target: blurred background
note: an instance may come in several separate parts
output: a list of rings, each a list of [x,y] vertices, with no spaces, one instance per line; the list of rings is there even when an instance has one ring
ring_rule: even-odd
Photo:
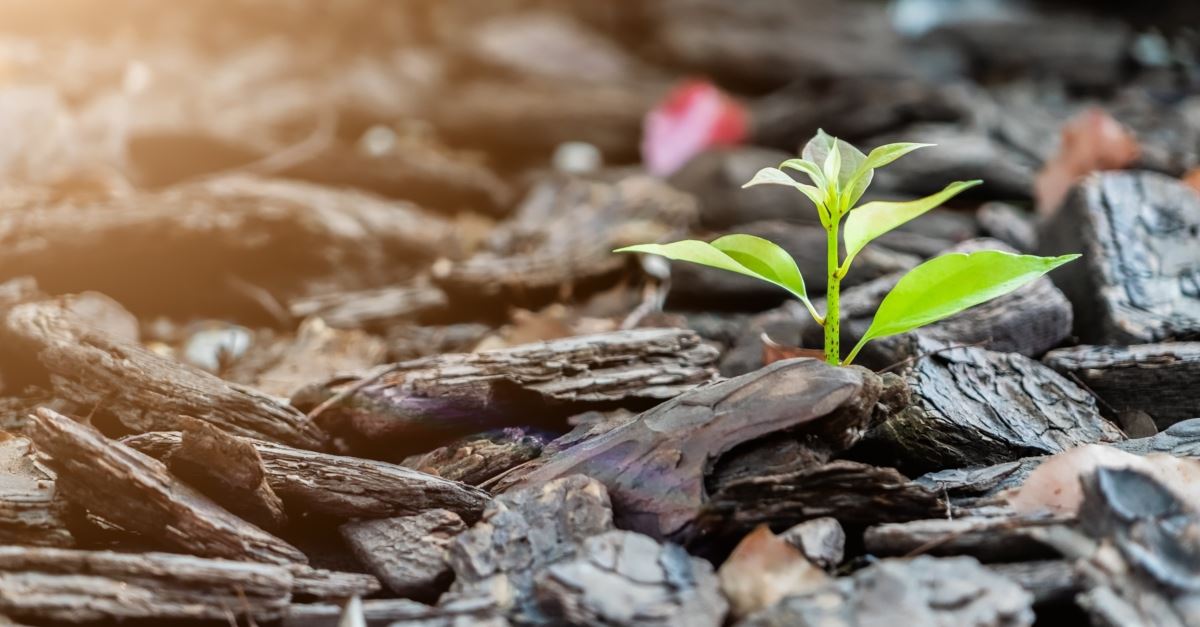
[[[755,170],[785,159],[819,128],[866,148],[897,139],[939,143],[880,172],[871,197],[906,198],[939,190],[951,180],[982,178],[987,183],[933,217],[880,241],[881,253],[862,260],[852,283],[900,270],[972,236],[991,235],[1019,249],[1032,249],[1035,213],[1052,211],[1074,181],[1091,170],[1134,167],[1186,178],[1200,160],[1200,9],[1195,2],[912,0],[877,1],[727,0],[230,0],[186,3],[155,0],[0,1],[0,279],[12,290],[102,293],[132,313],[144,341],[176,345],[195,334],[197,320],[288,332],[309,315],[385,337],[393,358],[557,336],[641,321],[666,300],[669,310],[755,312],[781,304],[784,293],[734,277],[678,266],[667,291],[662,267],[608,254],[612,246],[685,233],[704,236],[735,230],[779,238],[819,280],[823,255],[809,229],[816,217],[788,190],[739,190]],[[251,343],[246,335],[218,335],[222,351]]]

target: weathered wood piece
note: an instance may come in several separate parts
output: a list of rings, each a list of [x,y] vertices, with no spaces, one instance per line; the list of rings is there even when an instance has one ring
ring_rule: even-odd
[[[1033,596],[1034,604],[1070,602],[1081,591],[1083,583],[1081,576],[1070,561],[1061,559],[985,564],[986,569],[1016,583]]]
[[[846,535],[840,523],[834,517],[823,517],[806,521],[789,528],[778,536],[802,552],[805,557],[818,566],[827,570],[832,570],[842,562],[845,552]]]
[[[132,554],[97,551],[0,546],[0,612],[22,619],[70,623],[141,618],[168,621],[191,619],[224,620],[228,617],[247,614],[258,620],[270,620],[279,616],[290,600],[294,579],[288,568],[277,565],[231,561],[161,553]]]
[[[922,556],[909,560],[889,559],[874,564],[826,588],[805,595],[793,596],[738,623],[738,627],[782,627],[796,625],[952,625],[966,627],[1027,627],[1033,624],[1032,596],[1015,583],[990,571],[970,557],[940,558]]]
[[[298,182],[244,177],[226,177],[125,197],[71,199],[5,196],[0,205],[0,278],[30,275],[52,294],[97,289],[136,311],[186,314],[261,314],[260,307],[229,284],[230,276],[283,295],[298,293],[307,281],[350,272],[365,287],[388,284],[411,276],[411,266],[455,250],[453,225],[410,204],[385,200],[360,192]]]
[[[341,519],[367,519],[416,514],[431,509],[441,508],[453,511],[469,521],[474,521],[490,499],[487,493],[472,487],[385,462],[313,452],[247,438],[262,459],[267,483],[284,502],[290,511],[318,513]],[[168,458],[180,445],[180,435],[175,432],[155,432],[124,438],[123,443],[153,457]]]
[[[57,494],[55,476],[35,459],[28,440],[0,432],[0,543],[32,546],[67,547],[74,544],[74,539],[65,522],[67,503]]]
[[[446,548],[454,537],[466,529],[460,516],[447,510],[435,509],[416,515],[345,523],[338,528],[342,536],[360,562],[366,565],[394,594],[413,599],[433,600],[450,585],[453,575],[445,559]]]
[[[1016,354],[993,352],[973,347],[944,349],[917,362],[907,377],[914,404],[873,428],[865,444],[906,469],[918,472],[1016,460],[1030,455],[1055,453],[1086,443],[1110,443],[1125,439],[1120,430],[1100,416],[1093,397],[1062,376],[1038,362]]]
[[[29,434],[38,450],[48,456],[48,464],[57,474],[57,485],[66,499],[85,508],[94,515],[180,550],[200,556],[283,564],[307,563],[305,555],[292,546],[231,514],[202,494],[173,477],[163,463],[121,443],[108,439],[92,427],[78,423],[52,410],[41,408],[36,413]]]
[[[276,532],[286,524],[287,518],[282,502],[269,486],[261,457],[250,441],[230,435],[205,422],[190,419],[184,423],[179,446],[164,460],[173,474],[196,488],[233,513],[265,530]]]
[[[353,596],[366,596],[379,592],[382,587],[379,580],[370,574],[332,571],[312,568],[305,565],[292,565],[287,567],[293,576],[292,593],[294,601],[298,598],[324,600],[349,598]]]
[[[413,469],[470,485],[479,485],[501,473],[537,457],[542,453],[544,440],[534,435],[528,435],[524,429],[510,428],[497,433],[469,437],[426,453],[407,457],[399,464]]]
[[[509,627],[509,622],[502,617],[490,603],[473,600],[433,607],[407,599],[367,599],[360,602],[362,617],[367,627]],[[347,609],[341,604],[316,603],[304,603],[287,606],[282,622],[283,627],[345,627],[340,621]]]
[[[706,504],[705,475],[722,454],[743,443],[786,429],[811,435],[837,451],[852,444],[868,423],[882,387],[873,373],[860,369],[832,367],[813,359],[779,361],[765,369],[682,395],[640,415],[637,419],[550,456],[543,463],[520,479],[520,485],[531,486],[579,472],[603,482],[609,489],[622,527],[660,538],[684,538],[694,532],[694,521]]]
[[[343,329],[328,327],[321,318],[309,318],[301,324],[294,337],[282,339],[260,350],[249,351],[245,361],[234,364],[221,375],[233,381],[235,369],[240,365],[253,366],[252,360],[262,359],[270,364],[264,368],[246,368],[237,374],[239,382],[243,381],[257,390],[285,399],[306,385],[346,373],[357,373],[386,362],[387,350],[386,343],[377,337],[357,329]],[[269,351],[275,355],[261,355]]]
[[[256,436],[307,448],[320,448],[326,438],[317,426],[299,411],[261,394],[226,382],[212,375],[155,354],[137,345],[123,342],[87,326],[85,322],[71,316],[61,303],[49,301],[23,304],[9,310],[0,321],[0,337],[18,353],[47,371],[56,394],[85,406],[95,406],[114,416],[128,429],[135,432],[179,429],[182,415],[204,420],[231,433]]]
[[[534,598],[534,577],[549,565],[581,555],[583,543],[589,538],[613,530],[612,509],[607,492],[601,483],[581,475],[572,475],[507,492],[498,496],[485,512],[481,521],[453,539],[447,553],[447,560],[456,575],[451,590],[439,600],[442,606],[470,599],[486,599],[503,613],[510,615],[519,623],[537,621],[541,615]]]
[[[397,285],[365,290],[333,293],[292,299],[288,304],[288,312],[297,318],[320,317],[331,327],[345,329],[370,329],[385,330],[396,324],[445,307],[448,303],[445,292],[423,279]]]
[[[577,625],[611,625],[618,626],[657,625],[719,627],[723,623],[728,605],[721,593],[711,565],[703,559],[690,556],[682,547],[670,544],[660,544],[650,537],[629,531],[614,530],[585,539],[576,557],[552,564],[536,577],[535,592],[539,607],[554,623]]]
[[[1200,231],[1200,199],[1193,189],[1168,176],[1147,172],[1104,172],[1091,176],[1073,190],[1055,216],[1040,228],[1040,254],[1080,252],[1084,258],[1064,267],[1057,278],[1077,312],[1076,333],[1085,342],[1099,344],[1136,344],[1200,338],[1200,289],[1197,285],[1194,253]]]
[[[1043,362],[1063,374],[1077,379],[1102,400],[1101,409],[1118,414],[1135,411],[1148,413],[1160,429],[1179,421],[1200,416],[1200,390],[1196,384],[1200,379],[1200,342],[1165,342],[1167,343],[1129,346],[1079,346],[1054,350],[1043,357]]]
[[[561,339],[468,354],[449,354],[393,364],[385,374],[371,380],[340,379],[299,392],[292,402],[303,409],[314,408],[350,386],[354,390],[323,410],[321,419],[331,425],[347,420],[355,432],[376,441],[382,439],[395,444],[425,437],[426,448],[459,436],[496,428],[530,424],[533,416],[545,421],[569,415],[571,403],[639,403],[670,398],[715,378],[716,349],[702,343],[694,332],[677,329],[636,329]]]
[[[628,257],[611,253],[614,248],[682,233],[697,217],[696,203],[692,197],[654,179],[635,175],[613,183],[561,177],[550,178],[533,187],[511,219],[492,233],[488,248],[462,261],[434,265],[434,278],[450,295],[473,299],[506,296],[510,299],[530,299],[532,293],[553,291],[565,286],[619,272],[629,261]]]
[[[1012,517],[976,518],[935,519],[877,525],[866,530],[863,537],[864,546],[867,552],[881,556],[906,555],[916,552],[934,555],[967,555],[983,561],[1021,561],[1054,557],[1055,551],[1025,533],[1025,529],[1045,522]]]
[[[392,361],[405,361],[427,356],[448,353],[462,353],[471,352],[493,329],[490,325],[478,323],[458,323],[441,326],[429,326],[401,325],[393,327],[387,334],[389,357]]]

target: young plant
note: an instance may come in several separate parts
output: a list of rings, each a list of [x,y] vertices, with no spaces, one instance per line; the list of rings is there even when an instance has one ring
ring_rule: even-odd
[[[784,161],[779,168],[763,168],[744,187],[766,184],[791,186],[810,199],[827,234],[827,276],[826,313],[820,315],[808,297],[803,277],[791,256],[779,246],[762,238],[741,234],[728,235],[707,243],[695,240],[629,246],[615,251],[648,253],[736,272],[777,285],[798,298],[824,330],[824,354],[828,364],[850,364],[868,341],[911,331],[1013,291],[1079,256],[1042,257],[994,251],[946,254],[924,262],[903,276],[879,306],[871,325],[843,362],[841,358],[839,316],[840,284],[858,253],[872,240],[937,207],[964,190],[979,185],[982,181],[953,182],[940,192],[921,199],[904,202],[870,202],[856,206],[873,179],[873,171],[930,144],[898,143],[881,146],[865,154],[846,142],[820,131],[803,149],[801,158]],[[806,175],[812,184],[800,183],[782,169],[792,169]],[[845,256],[839,252],[844,242]]]

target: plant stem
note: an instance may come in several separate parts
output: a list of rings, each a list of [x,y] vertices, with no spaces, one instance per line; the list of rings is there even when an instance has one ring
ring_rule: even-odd
[[[839,312],[840,279],[839,266],[839,230],[840,214],[834,213],[831,217],[830,224],[827,230],[828,237],[827,244],[827,308],[825,316],[824,333],[824,349],[826,362],[833,365],[840,365],[840,335]]]

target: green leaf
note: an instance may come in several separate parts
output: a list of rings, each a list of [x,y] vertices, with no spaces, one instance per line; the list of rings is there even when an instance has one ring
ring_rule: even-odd
[[[808,298],[803,278],[793,258],[782,248],[766,239],[744,234],[725,235],[710,243],[694,240],[687,240],[664,244],[648,244],[631,246],[618,249],[614,252],[635,252],[660,255],[675,260],[684,261],[721,269],[753,277],[784,288],[803,302],[815,318],[819,319]]]
[[[981,251],[970,254],[954,253],[934,258],[918,266],[905,275],[884,299],[867,331],[847,358],[847,364],[868,341],[907,332],[943,319],[976,305],[1011,292],[1036,279],[1055,268],[1079,257],[1075,254],[1056,257],[1043,257],[1013,254],[999,251]]]
[[[827,179],[824,188],[828,190],[832,181],[836,181],[838,190],[848,189],[851,180],[862,164],[868,157],[850,143],[831,137],[822,130],[818,130],[817,134],[808,142],[802,151],[802,159],[813,164],[825,164],[836,145],[840,166],[837,177],[829,177],[826,173],[822,173]]]
[[[843,191],[845,202],[844,211],[851,210],[865,192],[873,180],[873,171],[892,162],[906,154],[921,148],[934,146],[934,144],[926,144],[905,142],[884,145],[873,149],[862,161],[853,173]]]
[[[839,175],[842,167],[841,154],[840,150],[832,149],[827,154],[823,166],[823,173],[827,183],[826,190],[828,194],[831,191],[835,192],[840,189]]]
[[[826,184],[824,175],[820,167],[816,163],[803,159],[789,159],[781,164],[779,168],[788,168],[803,172],[808,175],[815,186],[822,187]]]
[[[872,240],[915,218],[932,209],[940,206],[954,196],[967,189],[982,184],[981,179],[963,182],[954,182],[938,193],[916,200],[904,202],[869,202],[855,209],[847,218],[844,228],[844,235],[847,252],[845,267],[849,267],[850,261]]]
[[[758,185],[771,184],[791,186],[805,194],[816,206],[820,213],[824,213],[825,201],[822,190],[813,186],[798,182],[787,173],[775,168],[768,167],[759,170],[753,178],[741,187],[746,188]],[[823,214],[822,221],[826,221]]]

